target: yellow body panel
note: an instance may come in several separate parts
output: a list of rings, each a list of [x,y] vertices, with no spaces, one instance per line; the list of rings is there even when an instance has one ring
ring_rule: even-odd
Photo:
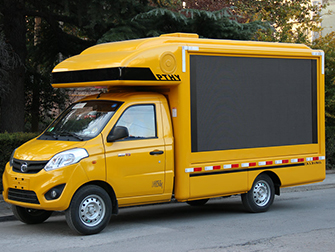
[[[173,180],[173,138],[171,130],[171,123],[167,113],[168,109],[167,103],[164,97],[159,95],[143,94],[135,99],[131,99],[131,95],[124,94],[123,100],[127,97],[128,102],[121,107],[113,118],[110,123],[111,127],[115,124],[118,118],[130,107],[140,105],[154,104],[156,109],[157,129],[157,138],[131,141],[108,143],[106,140],[109,131],[103,131],[106,163],[107,165],[106,170],[107,176],[106,181],[113,187],[120,206],[166,201],[171,199]],[[148,155],[153,151],[163,151],[163,155]]]
[[[43,170],[36,174],[14,173],[8,163],[3,178],[5,200],[10,203],[26,207],[51,210],[64,210],[68,207],[72,197],[78,188],[88,183],[104,183],[112,188],[119,206],[124,206],[169,201],[173,194],[178,201],[185,201],[244,193],[249,191],[256,177],[264,171],[277,179],[277,185],[284,187],[322,181],[325,177],[324,80],[324,61],[322,51],[312,50],[304,45],[277,43],[207,39],[200,39],[194,34],[181,34],[177,33],[159,37],[103,44],[92,47],[83,52],[60,63],[53,71],[55,81],[52,85],[56,88],[96,86],[109,88],[109,93],[84,98],[83,101],[94,100],[110,100],[124,102],[98,136],[88,141],[43,141],[35,139],[17,149],[14,157],[23,160],[48,160],[59,152],[74,148],[85,148],[89,154],[89,158],[85,158],[77,164],[47,172]],[[238,149],[192,152],[191,139],[190,55],[238,57],[255,58],[306,59],[317,60],[317,143]],[[107,143],[107,136],[125,110],[129,107],[142,104],[154,104],[156,112],[157,137],[152,139]],[[7,196],[8,189],[21,185],[26,190],[35,191],[41,205],[10,201]],[[46,201],[43,195],[51,188],[62,183],[66,184],[62,195],[58,200]],[[164,155],[150,156],[148,152],[162,150]],[[71,81],[63,81],[67,74],[73,74]],[[15,177],[23,182],[19,184],[15,181]],[[88,71],[87,79],[83,79]]]

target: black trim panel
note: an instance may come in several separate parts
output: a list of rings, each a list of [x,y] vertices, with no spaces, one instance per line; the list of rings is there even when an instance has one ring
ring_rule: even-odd
[[[37,173],[43,169],[48,162],[50,160],[38,161],[31,161],[15,159],[14,157],[13,161],[13,165],[12,170],[17,173],[25,173],[33,174]],[[23,172],[21,170],[21,165],[25,163],[26,165],[26,170]]]
[[[299,163],[297,164],[284,165],[272,166],[260,167],[252,168],[238,169],[223,170],[214,172],[200,173],[194,173],[190,174],[190,177],[196,177],[201,176],[214,175],[230,173],[234,173],[250,171],[261,170],[276,169],[281,168],[294,167],[301,166],[305,166],[305,163]]]
[[[35,192],[34,191],[26,190],[22,190],[11,188],[9,188],[8,193],[8,199],[11,200],[15,201],[28,203],[33,204],[40,204],[40,203]]]
[[[106,81],[121,80],[146,81],[156,81],[157,79],[149,68],[125,67],[117,67],[113,68],[94,69],[73,71],[60,72],[56,72],[52,73],[52,84],[62,84],[70,83],[89,82]]]

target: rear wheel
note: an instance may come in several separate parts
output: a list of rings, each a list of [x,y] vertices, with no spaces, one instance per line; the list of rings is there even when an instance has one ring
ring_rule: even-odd
[[[263,212],[268,210],[272,204],[274,199],[274,184],[271,178],[265,174],[260,174],[255,180],[250,191],[248,193],[244,194],[241,195],[242,201],[245,208],[250,212],[256,213],[259,212]]]
[[[42,223],[50,217],[52,213],[51,211],[40,210],[28,208],[21,207],[13,205],[12,206],[12,211],[15,217],[22,222],[26,223],[27,224],[37,224]]]
[[[206,204],[209,199],[203,199],[199,200],[187,201],[187,205],[188,204],[191,206],[201,206]]]
[[[69,208],[65,212],[67,222],[70,228],[76,232],[80,234],[85,234],[85,235],[98,233],[102,231],[108,224],[111,217],[112,211],[112,203],[110,198],[108,194],[105,190],[98,186],[94,185],[88,185],[79,189],[74,195]]]

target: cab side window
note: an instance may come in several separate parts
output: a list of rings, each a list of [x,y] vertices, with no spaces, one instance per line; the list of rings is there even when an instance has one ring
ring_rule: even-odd
[[[127,139],[137,138],[141,139],[146,138],[153,138],[157,137],[156,129],[156,125],[155,106],[153,105],[138,105],[127,108],[118,121],[116,126],[123,126],[128,128],[129,134],[129,138]]]

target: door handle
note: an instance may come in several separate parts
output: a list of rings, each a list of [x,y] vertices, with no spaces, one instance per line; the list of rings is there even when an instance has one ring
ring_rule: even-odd
[[[164,151],[152,151],[151,150],[150,155],[160,155],[164,153]]]

